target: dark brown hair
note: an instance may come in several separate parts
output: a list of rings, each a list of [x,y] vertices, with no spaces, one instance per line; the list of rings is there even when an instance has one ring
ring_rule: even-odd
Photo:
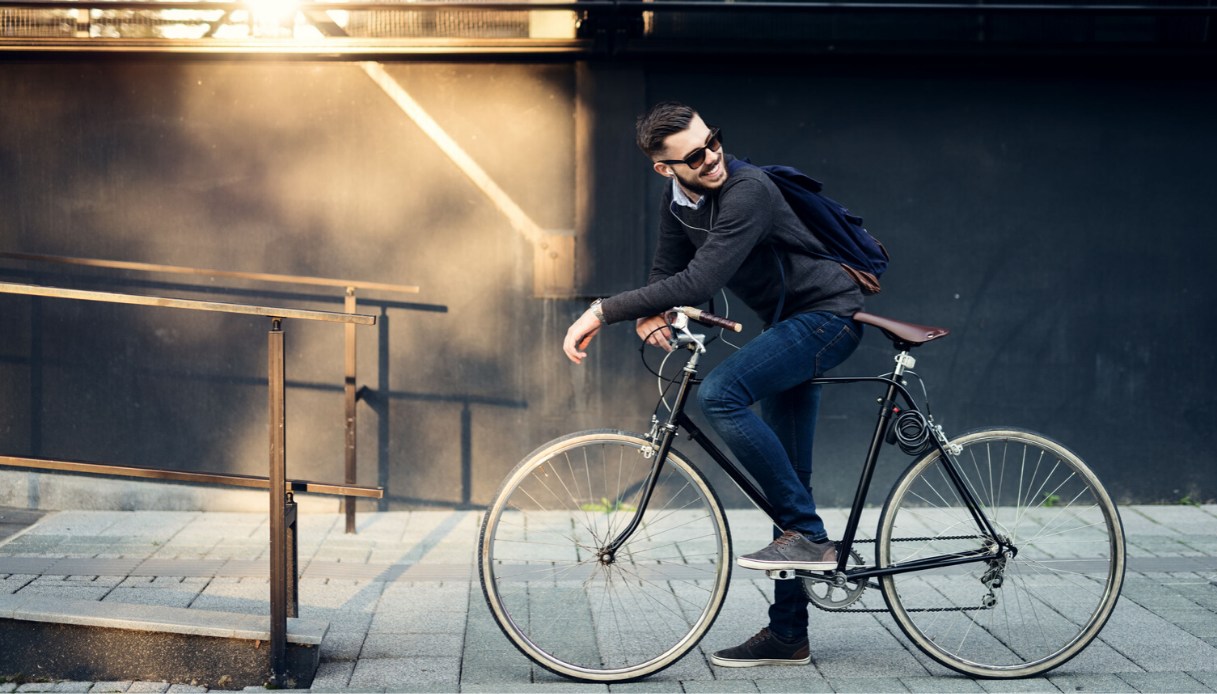
[[[638,117],[636,124],[636,142],[640,149],[650,158],[663,151],[665,139],[669,136],[687,129],[696,113],[694,109],[682,103],[671,101],[665,101],[654,105],[644,114]]]

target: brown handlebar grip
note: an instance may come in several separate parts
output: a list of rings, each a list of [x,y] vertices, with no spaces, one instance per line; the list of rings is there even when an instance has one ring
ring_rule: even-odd
[[[737,333],[742,332],[743,327],[740,323],[709,313],[693,307],[679,307],[676,309],[690,318],[704,324],[729,330]]]

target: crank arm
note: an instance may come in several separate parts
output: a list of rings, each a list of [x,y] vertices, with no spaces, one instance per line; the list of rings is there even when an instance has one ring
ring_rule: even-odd
[[[835,571],[816,572],[788,569],[772,569],[766,571],[767,577],[773,580],[791,580],[797,578],[806,578],[814,580],[831,582]]]
[[[819,573],[806,571],[800,571],[784,569],[766,570],[767,577],[773,580],[791,580],[797,578],[801,578],[822,583],[833,583],[835,572],[830,573],[826,572]],[[871,580],[867,582],[867,588],[880,589],[880,585],[877,581]]]

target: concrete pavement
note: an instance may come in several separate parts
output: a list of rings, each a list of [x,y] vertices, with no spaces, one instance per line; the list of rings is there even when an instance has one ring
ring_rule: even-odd
[[[328,622],[313,692],[1091,692],[1217,692],[1217,506],[1122,506],[1130,560],[1120,605],[1096,641],[1072,661],[1039,679],[1006,681],[973,680],[942,668],[911,646],[887,614],[812,614],[812,666],[721,669],[708,664],[708,653],[744,640],[762,626],[771,582],[756,572],[737,571],[723,612],[700,646],[672,667],[644,681],[617,685],[585,684],[566,681],[532,664],[507,641],[489,615],[473,567],[480,513],[473,511],[427,511],[360,514],[358,535],[346,535],[338,514],[307,514],[300,518],[300,617]],[[51,512],[0,544],[0,593],[268,614],[267,518],[260,514],[171,512],[70,512]],[[139,682],[0,682],[0,692],[203,692],[199,683]],[[737,549],[767,542],[767,521],[754,511],[730,513]],[[842,511],[825,513],[830,523],[842,524]]]

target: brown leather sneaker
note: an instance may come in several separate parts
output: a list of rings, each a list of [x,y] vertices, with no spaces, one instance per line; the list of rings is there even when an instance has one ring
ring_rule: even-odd
[[[809,642],[805,636],[800,642],[789,644],[780,640],[766,627],[741,645],[713,653],[710,660],[712,664],[724,667],[748,667],[766,665],[805,665],[810,663]]]
[[[765,548],[757,552],[740,556],[737,560],[738,565],[745,568],[764,570],[782,569],[795,570],[824,571],[834,570],[837,566],[838,560],[835,543],[830,541],[815,544],[796,531],[786,531]]]

